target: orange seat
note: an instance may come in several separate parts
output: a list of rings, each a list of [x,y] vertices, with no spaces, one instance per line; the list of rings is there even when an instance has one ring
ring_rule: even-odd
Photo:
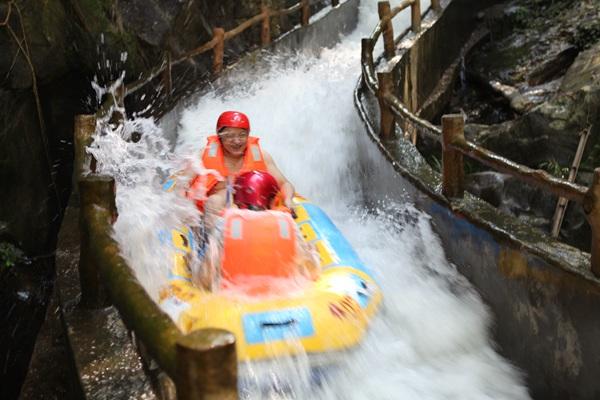
[[[288,213],[271,211],[255,211],[231,209],[224,213],[225,222],[221,272],[223,280],[226,286],[234,285],[238,282],[247,282],[249,278],[287,278],[298,274],[298,269],[295,264],[297,253],[295,224],[292,218]]]

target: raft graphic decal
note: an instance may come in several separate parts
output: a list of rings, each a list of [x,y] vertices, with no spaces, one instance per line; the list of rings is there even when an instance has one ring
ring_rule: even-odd
[[[353,298],[349,296],[344,296],[342,299],[335,303],[329,303],[329,311],[336,317],[342,319],[346,318],[350,318],[355,319],[359,317],[360,313],[358,306]]]
[[[304,203],[298,209],[302,208],[302,214],[306,213],[307,220],[311,225],[310,231],[308,227],[300,228],[303,235],[309,234],[312,238],[312,229],[317,240],[315,244],[322,258],[326,254],[324,261],[327,268],[338,266],[350,266],[370,275],[371,273],[365,266],[349,243],[343,236],[339,230],[327,215],[318,207],[309,203]],[[295,219],[297,223],[300,223],[299,219]]]

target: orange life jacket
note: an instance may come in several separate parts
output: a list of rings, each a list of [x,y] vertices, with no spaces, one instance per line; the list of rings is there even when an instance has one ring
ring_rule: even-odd
[[[207,143],[202,156],[202,161],[205,169],[217,171],[220,176],[213,173],[209,173],[205,175],[198,175],[191,181],[190,188],[187,194],[189,198],[194,193],[202,193],[202,185],[205,189],[204,193],[208,196],[217,184],[223,178],[233,177],[225,165],[224,155],[220,140],[217,135],[207,137]],[[246,149],[243,158],[243,163],[242,167],[235,175],[254,170],[268,172],[259,143],[259,138],[249,135]],[[196,199],[196,204],[199,209],[203,211],[205,199]]]

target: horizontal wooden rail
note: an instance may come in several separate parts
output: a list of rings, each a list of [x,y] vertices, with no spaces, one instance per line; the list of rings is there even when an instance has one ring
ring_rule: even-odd
[[[370,36],[374,43],[378,40],[380,35],[382,34],[385,29],[385,26],[395,17],[401,12],[414,4],[420,0],[405,0],[397,6],[392,9],[390,13],[381,19],[373,31]],[[379,2],[382,3],[388,3],[386,2]]]
[[[173,61],[171,65],[174,66],[179,64],[182,62],[186,61],[191,58],[202,54],[213,49],[217,45],[218,41],[214,36],[210,41],[192,50],[185,53],[177,59]],[[160,67],[163,68],[165,67]]]
[[[302,8],[302,3],[300,2],[296,4],[295,5],[288,8],[277,11],[272,11],[272,16],[275,16],[288,15],[301,10]]]
[[[262,13],[257,15],[242,23],[235,28],[231,30],[226,32],[224,39],[229,40],[237,36],[242,33],[249,28],[257,24],[263,20],[269,14]]]
[[[530,168],[512,161],[469,141],[463,139],[454,141],[450,143],[450,147],[466,156],[483,164],[497,171],[506,173],[517,178],[522,181],[552,193],[557,196],[564,197],[568,199],[582,204],[588,189],[586,187],[572,183],[562,179],[557,178],[543,170],[535,169]]]
[[[302,26],[307,25],[310,17],[310,1],[303,0],[298,3],[290,7],[278,10],[272,10],[265,7],[261,7],[261,13],[250,18],[231,30],[225,32],[222,37],[218,34],[213,36],[211,40],[195,48],[184,53],[176,59],[169,62],[169,57],[166,55],[160,66],[153,69],[145,76],[127,85],[125,89],[125,96],[134,93],[144,86],[150,81],[161,75],[165,70],[169,70],[173,67],[192,58],[217,48],[217,60],[213,60],[213,66],[216,73],[220,72],[222,65],[221,47],[223,42],[230,40],[239,35],[251,27],[260,23],[264,24],[261,30],[261,44],[265,45],[266,33],[265,20],[269,20],[272,17],[277,17],[291,14],[300,11],[302,12]],[[171,81],[170,72],[164,79],[166,88]],[[336,7],[340,1],[332,0],[332,7]]]
[[[428,121],[420,118],[410,112],[406,106],[392,93],[389,92],[384,94],[385,103],[397,117],[403,118],[411,122],[417,128],[417,132],[437,142],[441,143],[441,129]]]

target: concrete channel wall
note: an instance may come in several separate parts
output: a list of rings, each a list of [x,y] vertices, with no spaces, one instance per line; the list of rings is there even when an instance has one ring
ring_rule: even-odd
[[[291,30],[275,40],[268,49],[259,49],[249,53],[235,64],[227,68],[211,87],[203,88],[185,100],[180,102],[163,116],[160,121],[162,130],[168,135],[172,146],[176,144],[178,123],[182,112],[191,104],[197,103],[198,99],[215,88],[225,89],[234,85],[239,75],[246,75],[249,70],[256,76],[267,73],[273,65],[272,58],[264,57],[265,54],[281,56],[284,60],[286,55],[291,59],[301,53],[305,54],[316,53],[323,49],[332,47],[338,43],[341,35],[349,34],[358,24],[358,14],[359,0],[348,0],[340,6],[333,9],[324,9],[314,16],[316,21],[300,29]]]
[[[442,15],[435,19],[434,25],[420,33],[417,39],[395,65],[394,70],[400,77],[402,84],[397,86],[402,90],[397,94],[402,95],[412,90],[416,92],[417,107],[425,102],[433,92],[442,76],[449,66],[456,60],[456,56],[467,41],[477,23],[477,11],[497,1],[489,0],[481,0],[475,4],[468,0],[455,0],[446,6]],[[416,82],[410,82],[406,79],[412,70]],[[425,18],[425,22],[430,21],[434,16],[430,15]]]
[[[147,358],[143,344],[136,340],[135,332],[129,331],[118,310],[107,302],[100,308],[87,306],[81,302],[81,279],[78,268],[81,243],[80,230],[80,200],[77,193],[73,193],[62,224],[58,240],[56,263],[57,268],[56,291],[61,314],[61,320],[78,385],[73,396],[94,399],[172,399],[176,396],[173,383],[152,359]],[[254,52],[246,56],[236,65],[229,68],[215,84],[220,86],[226,84],[227,75],[247,64],[259,65],[261,56],[267,51],[280,51],[297,52],[331,46],[344,34],[355,28],[358,18],[359,0],[349,0],[317,18],[307,26],[293,30],[274,42],[271,48]],[[176,123],[183,105],[166,115],[164,123],[168,127]]]
[[[589,255],[554,240],[544,233],[535,230],[513,217],[503,214],[488,204],[467,194],[464,199],[450,200],[442,196],[440,176],[429,167],[414,146],[401,139],[383,143],[377,135],[378,116],[376,102],[360,81],[355,94],[355,103],[367,129],[368,136],[377,145],[363,144],[379,150],[366,152],[361,163],[369,178],[364,184],[365,192],[375,199],[385,196],[401,201],[409,201],[430,215],[432,224],[441,239],[448,258],[478,291],[494,315],[493,336],[501,353],[524,371],[531,395],[537,399],[600,399],[600,382],[597,378],[600,368],[600,321],[594,308],[600,307],[600,282],[589,270]],[[416,35],[409,33],[399,41],[400,55],[386,66],[394,72],[397,96],[407,103],[416,98],[419,105],[425,103],[436,90],[437,80],[452,67],[475,27],[477,9],[471,0],[445,1],[443,13],[424,19],[424,31]],[[442,89],[451,90],[452,84]],[[412,70],[413,77],[407,80]]]

